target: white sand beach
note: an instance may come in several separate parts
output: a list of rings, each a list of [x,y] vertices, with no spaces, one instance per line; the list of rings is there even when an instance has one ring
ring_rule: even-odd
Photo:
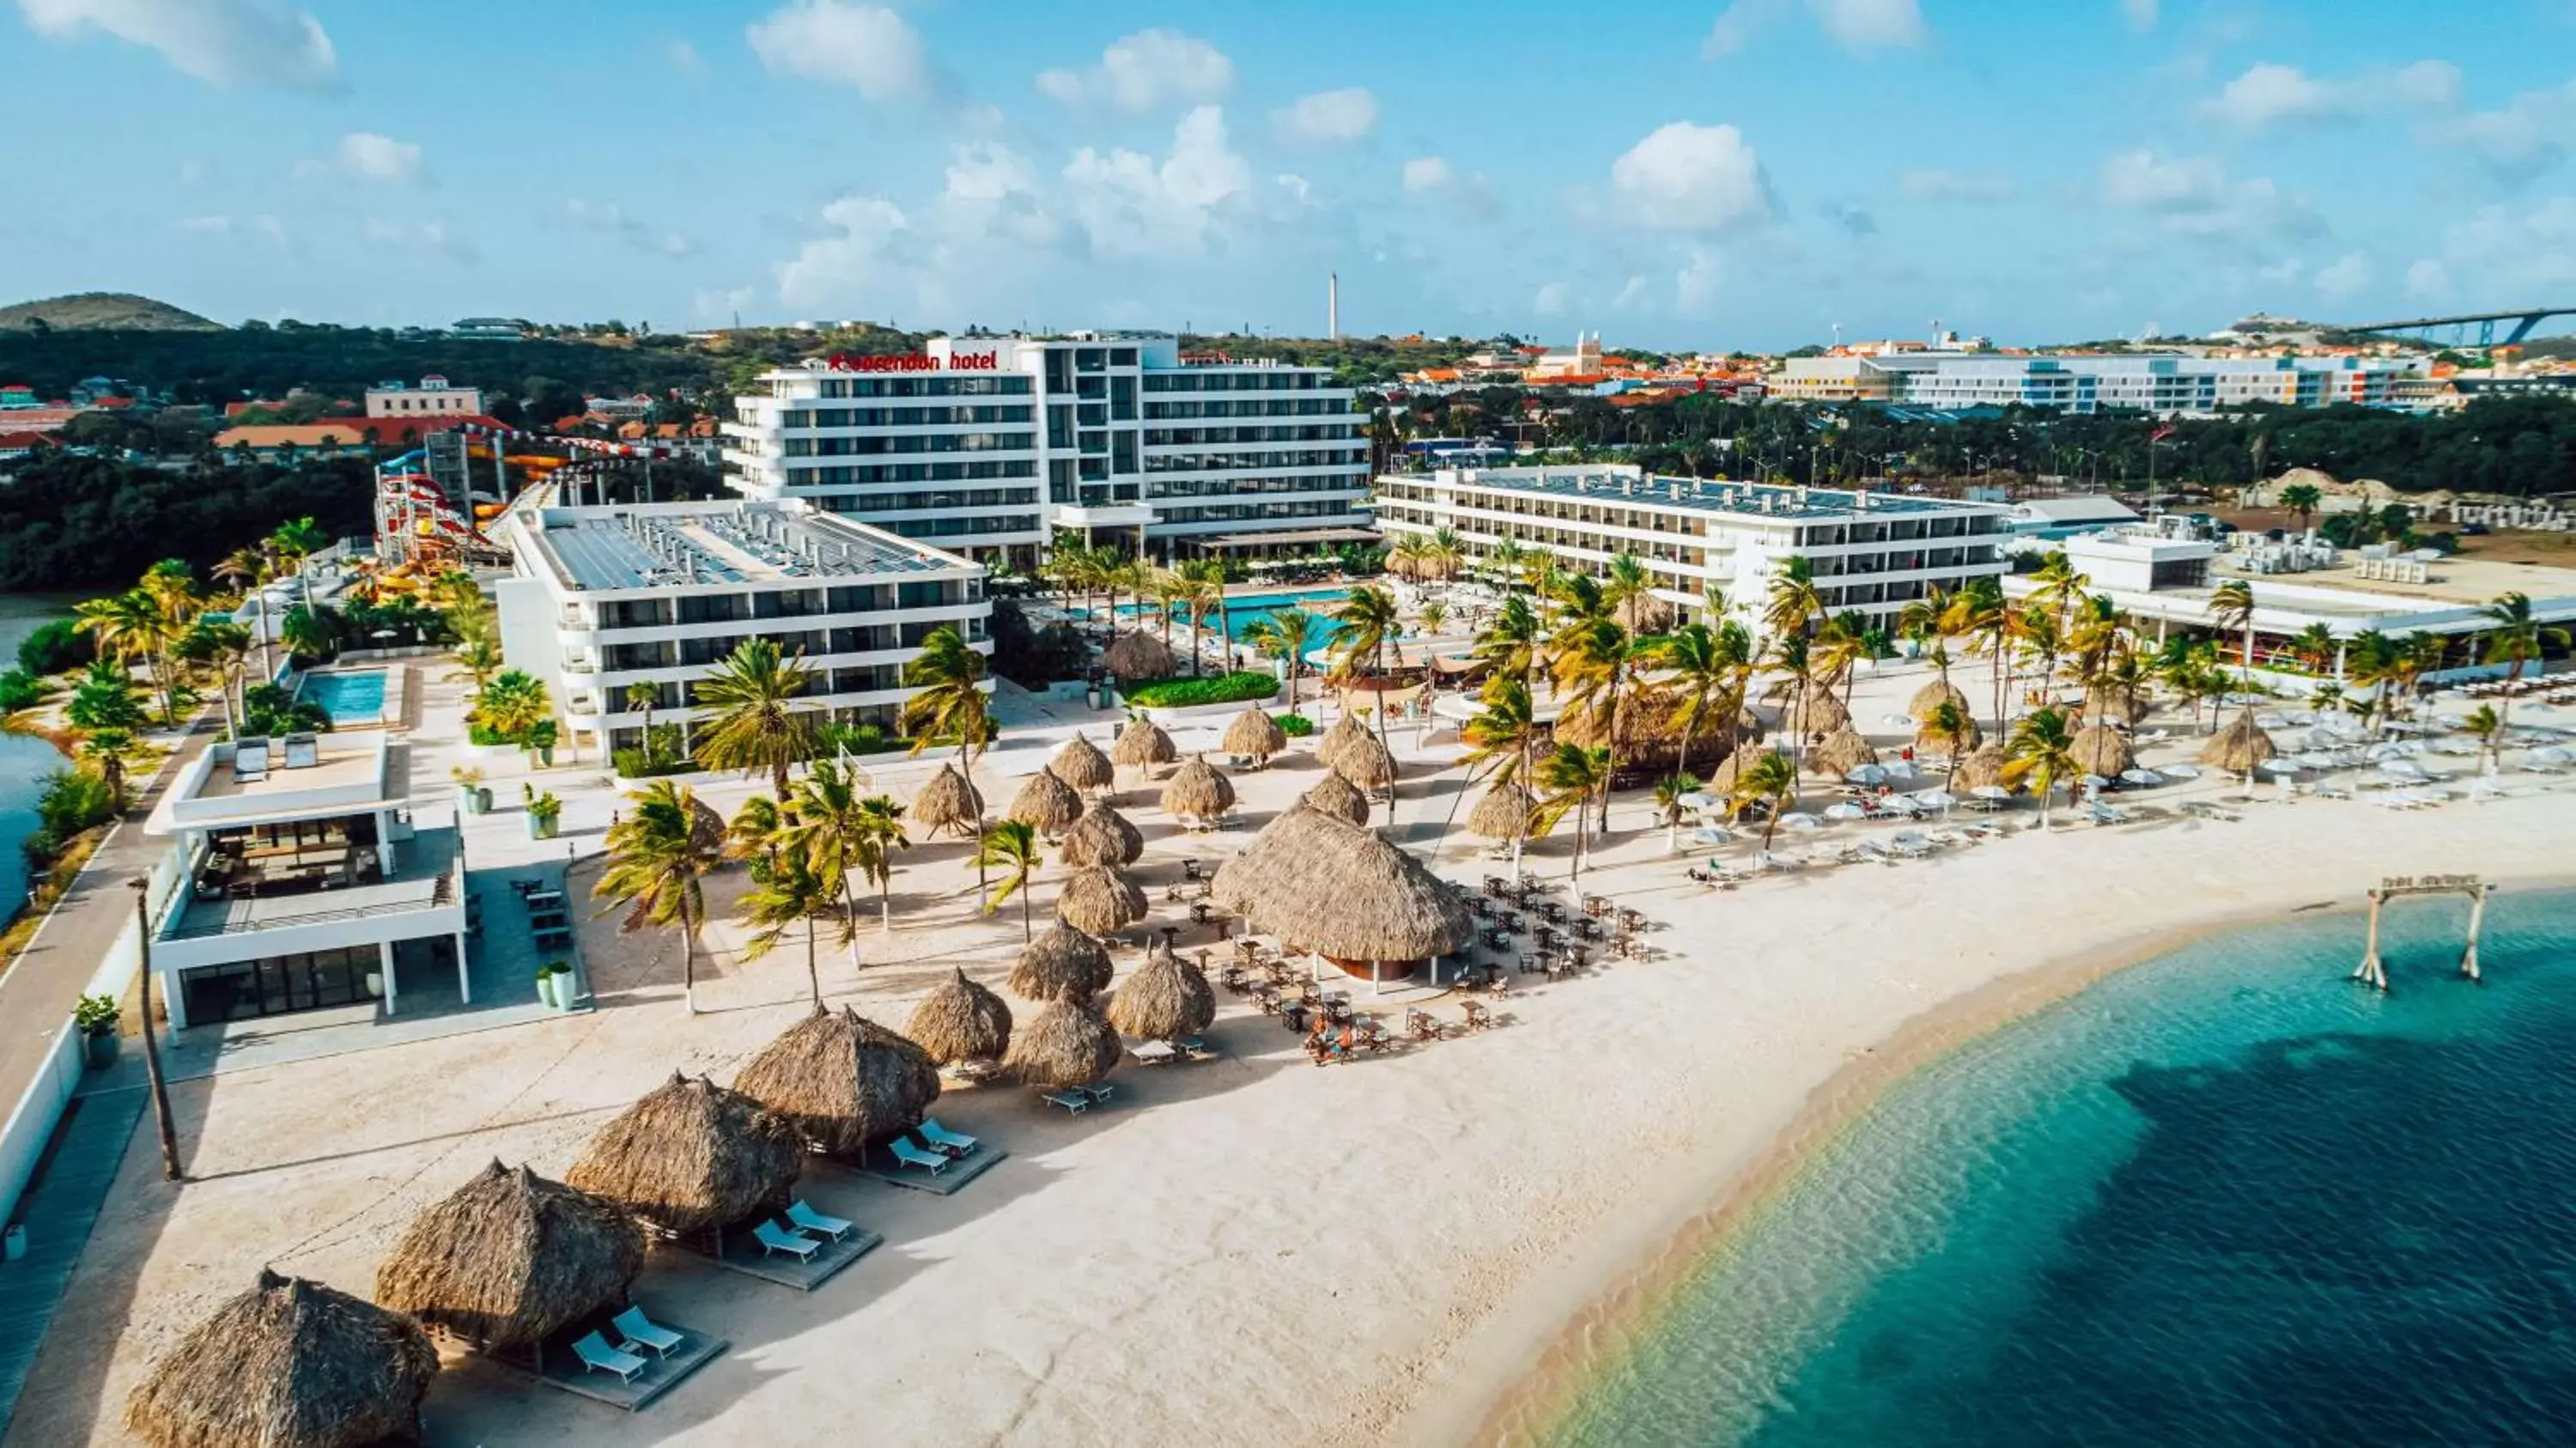
[[[2233,821],[2173,814],[2181,799],[2234,800],[2236,784],[2210,777],[2138,796],[2158,813],[2122,827],[2075,825],[1942,849],[1929,859],[1804,871],[1717,891],[1689,882],[1637,796],[1617,801],[1610,843],[1581,882],[1647,914],[1658,959],[1613,963],[1496,1001],[1497,1028],[1317,1070],[1278,1023],[1223,995],[1213,1063],[1116,1072],[1113,1103],[1073,1118],[1003,1084],[951,1090],[939,1118],[1011,1156],[952,1197],[902,1191],[819,1164],[805,1178],[813,1202],[885,1236],[885,1245],[809,1295],[729,1274],[679,1251],[658,1251],[634,1290],[655,1317],[730,1339],[731,1350],[634,1418],[455,1355],[425,1405],[429,1441],[444,1444],[792,1444],[1443,1443],[1518,1438],[1513,1396],[1543,1364],[1562,1373],[1604,1340],[1578,1326],[1622,1285],[1654,1280],[1690,1225],[1776,1154],[1803,1111],[1869,1085],[1868,1065],[1914,1021],[1956,1032],[1999,1020],[2190,931],[2317,906],[2350,907],[2382,874],[2444,871],[2531,878],[2564,864],[2576,778],[2517,774],[2503,797],[2402,813],[2317,797],[2229,805]],[[12,1427],[10,1444],[117,1443],[124,1398],[156,1354],[266,1264],[359,1293],[413,1214],[495,1158],[560,1176],[601,1122],[678,1069],[723,1080],[808,1007],[801,945],[746,964],[733,925],[712,932],[698,1018],[683,1014],[673,942],[598,921],[582,937],[602,1009],[592,1014],[219,1075],[174,1089],[191,1182],[163,1185],[149,1128],[140,1131]],[[916,844],[894,876],[895,935],[862,934],[863,971],[826,945],[826,997],[898,1028],[913,1003],[957,964],[997,987],[1021,938],[1017,905],[980,917],[962,845]],[[1213,837],[1180,836],[1130,774],[1119,803],[1148,837],[1138,876],[1185,953],[1215,936],[1162,897],[1186,857],[1228,853],[1321,774],[1304,742],[1268,770],[1240,776],[1240,822]],[[1419,843],[1465,812],[1453,734],[1420,746],[1402,732],[1397,839]],[[1926,676],[1903,667],[1864,677],[1854,715],[1873,736]],[[1461,834],[1439,844],[1442,872],[1469,881],[1495,867]],[[1032,769],[1060,728],[1015,738],[996,769]],[[2148,764],[2187,759],[2199,743],[2170,711],[2155,722],[2184,735],[2145,750]],[[1570,848],[1558,839],[1532,849],[1531,867],[1562,878]],[[606,811],[605,796],[567,796],[568,830]],[[903,762],[880,776],[907,797],[928,766]],[[1050,865],[1035,892],[1041,925],[1062,871]],[[434,741],[423,737],[420,778],[444,778]],[[730,782],[708,792],[725,809],[749,791]],[[739,879],[709,889],[720,916]]]

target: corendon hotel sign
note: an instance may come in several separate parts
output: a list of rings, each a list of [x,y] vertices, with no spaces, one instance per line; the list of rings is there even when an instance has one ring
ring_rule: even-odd
[[[836,352],[825,358],[829,370],[871,373],[938,371],[943,365],[941,358],[924,354],[858,355]],[[944,365],[950,370],[990,370],[998,365],[998,350],[951,353]]]

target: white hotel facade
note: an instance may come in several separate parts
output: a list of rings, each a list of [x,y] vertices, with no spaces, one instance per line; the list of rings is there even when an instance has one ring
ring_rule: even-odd
[[[2426,368],[2419,360],[2352,357],[2217,358],[2176,355],[2011,355],[1927,351],[1792,358],[1768,382],[1769,396],[1785,401],[1870,402],[1929,408],[2030,405],[2078,415],[2125,409],[2159,415],[2210,414],[2260,403],[2306,407],[2346,404],[2392,406],[2407,403]]]
[[[1028,568],[1059,528],[1166,559],[1227,551],[1284,552],[1361,540],[1368,522],[1368,446],[1350,389],[1333,386],[1327,370],[1183,354],[1172,333],[1098,332],[1044,337],[939,337],[909,356],[834,356],[763,372],[758,394],[737,398],[723,453],[729,484],[749,499],[796,501],[975,559]]]
[[[1569,569],[1598,575],[1619,552],[1637,556],[1655,583],[1654,592],[1686,621],[1706,618],[1712,590],[1724,598],[1730,615],[1758,631],[1769,582],[1791,555],[1807,559],[1829,612],[1856,611],[1881,623],[1932,587],[1955,589],[1970,579],[2009,573],[1999,547],[2010,537],[2008,509],[1995,505],[1895,494],[1648,475],[1632,464],[1566,467],[1467,469],[1381,476],[1375,489],[1378,523],[1391,536],[1454,529],[1472,559],[1483,559],[1504,539],[1553,554]]]

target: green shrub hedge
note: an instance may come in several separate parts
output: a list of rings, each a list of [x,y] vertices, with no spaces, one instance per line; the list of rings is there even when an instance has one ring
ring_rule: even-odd
[[[1273,716],[1283,734],[1291,739],[1311,736],[1317,727],[1311,718],[1298,713],[1284,713]]]
[[[1149,708],[1174,708],[1269,699],[1279,692],[1279,681],[1266,671],[1248,670],[1197,678],[1181,677],[1139,682],[1121,689],[1121,696],[1130,705]]]

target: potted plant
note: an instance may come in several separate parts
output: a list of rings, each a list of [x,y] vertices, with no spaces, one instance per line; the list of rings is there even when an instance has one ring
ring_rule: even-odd
[[[551,997],[550,1004],[557,1010],[570,1010],[578,1003],[579,989],[573,969],[569,962],[559,960],[548,965]]]
[[[552,767],[554,763],[554,750],[559,739],[559,727],[556,721],[550,718],[539,722],[530,729],[526,737],[527,745],[536,752],[541,767]]]
[[[489,791],[483,787],[484,773],[478,766],[466,765],[451,769],[451,777],[458,786],[460,805],[467,813],[478,815],[488,812],[490,805]]]
[[[550,839],[556,837],[562,805],[558,797],[551,790],[541,793],[530,793],[526,799],[528,833],[531,839]]]
[[[534,976],[534,982],[539,1002],[550,1008],[558,1007],[555,978],[555,967],[553,963],[539,965]]]
[[[111,995],[83,995],[75,1011],[74,1023],[83,1038],[84,1063],[88,1069],[102,1070],[114,1065],[120,1055],[119,1006]]]

